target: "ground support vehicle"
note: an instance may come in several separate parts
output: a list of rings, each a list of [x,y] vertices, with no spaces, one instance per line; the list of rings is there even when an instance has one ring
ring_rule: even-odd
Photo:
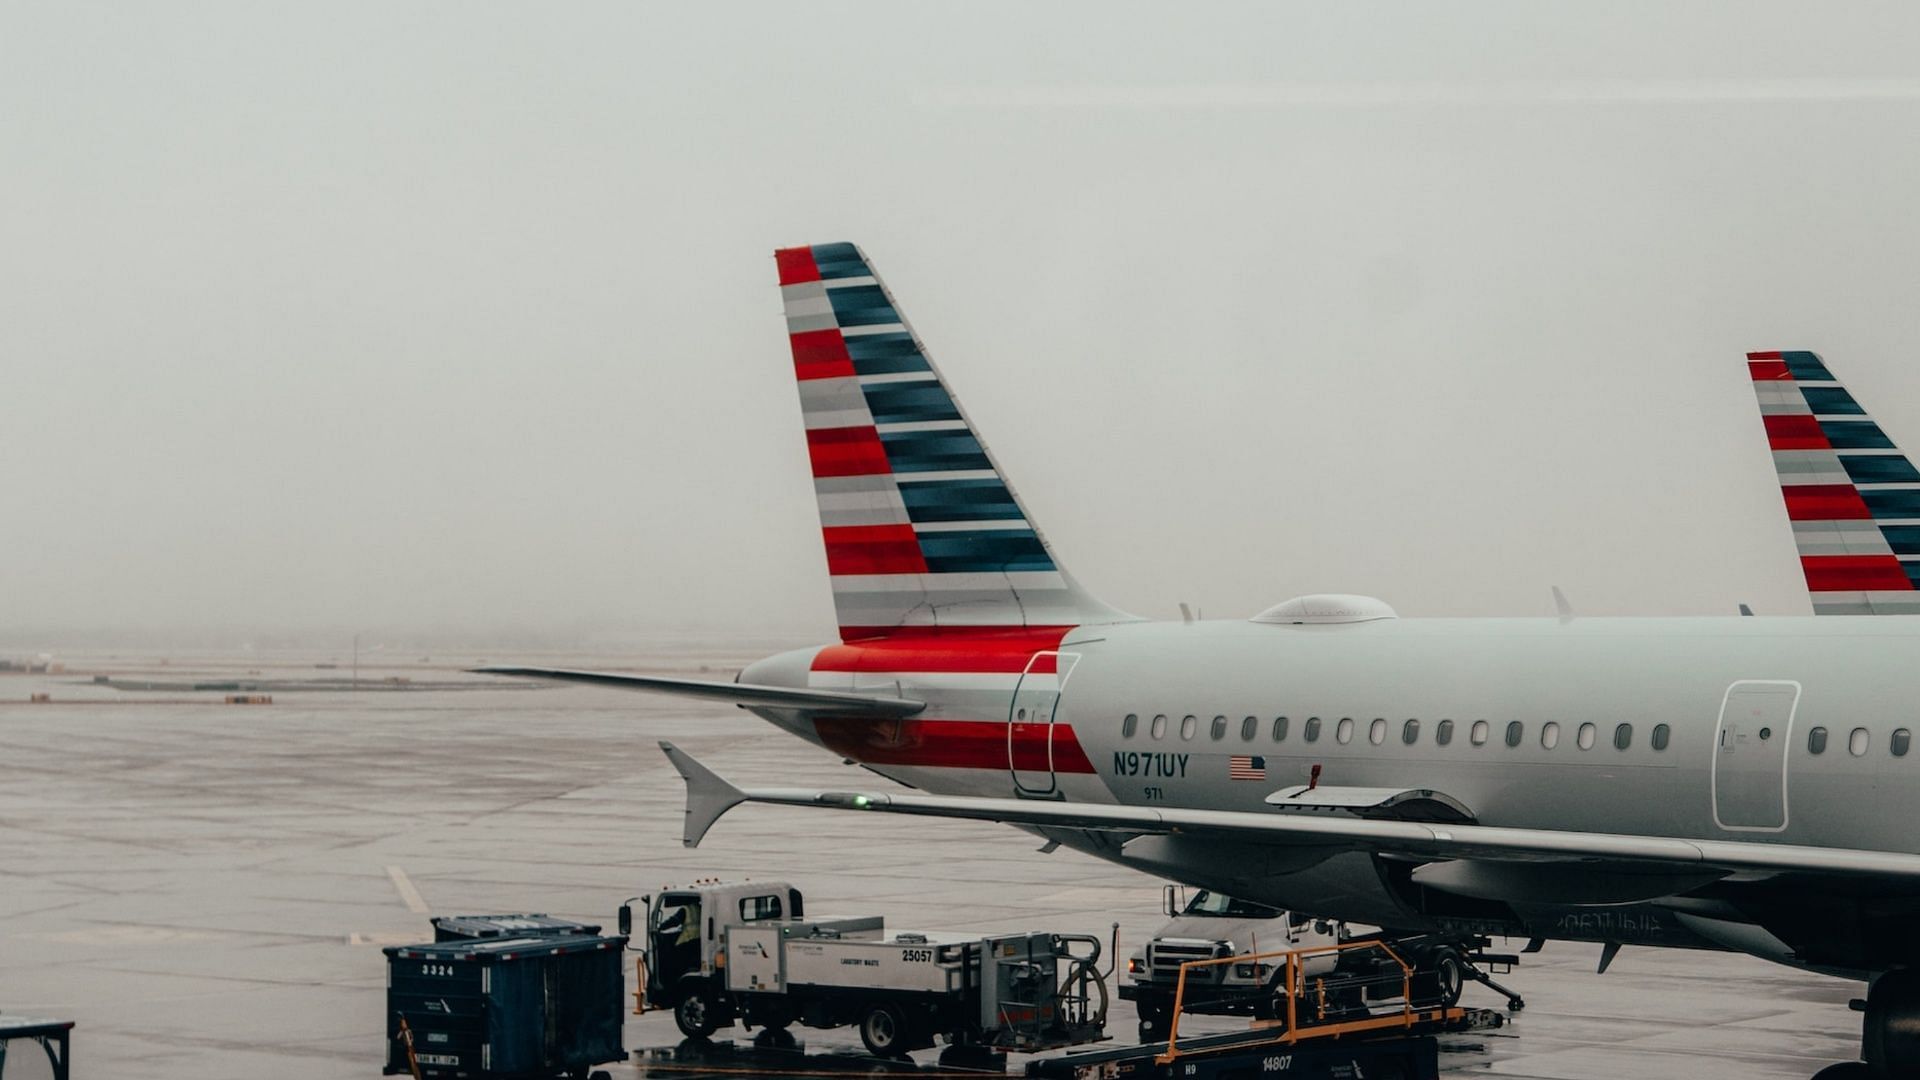
[[[1098,967],[1102,944],[1091,936],[1034,932],[985,936],[902,932],[887,934],[879,917],[806,917],[800,892],[784,883],[703,883],[644,898],[647,924],[641,937],[642,996],[637,1009],[672,1008],[682,1034],[699,1039],[736,1021],[778,1035],[794,1023],[819,1028],[856,1025],[869,1052],[889,1058],[934,1045],[938,1035],[951,1047],[993,1052],[1057,1049],[1103,1039],[1108,990]],[[631,926],[631,906],[621,909],[621,926]]]
[[[1249,1030],[1181,1039],[1178,1030],[1182,1009],[1176,1008],[1165,1040],[1138,1046],[1075,1052],[1028,1064],[1027,1076],[1074,1080],[1118,1080],[1122,1078],[1216,1078],[1277,1077],[1293,1080],[1351,1080],[1356,1077],[1431,1080],[1438,1076],[1436,1032],[1501,1026],[1505,1018],[1495,1011],[1415,1004],[1414,969],[1382,941],[1357,941],[1275,952],[1190,961],[1183,965],[1175,984],[1176,999],[1203,983],[1210,969],[1242,963],[1266,963],[1279,971],[1277,1016],[1252,1021]]]
[[[1467,980],[1481,982],[1507,997],[1510,1010],[1524,1007],[1524,1000],[1486,975],[1480,964],[1513,964],[1517,957],[1485,953],[1487,938],[1453,935],[1398,935],[1387,932],[1353,933],[1344,924],[1314,919],[1200,889],[1188,901],[1176,886],[1168,886],[1163,906],[1172,919],[1129,959],[1128,977],[1117,990],[1121,999],[1136,1002],[1142,1040],[1164,1038],[1174,1010],[1176,990],[1183,965],[1196,960],[1213,961],[1269,949],[1310,951],[1306,963],[1315,975],[1391,975],[1381,985],[1396,982],[1398,959],[1412,965],[1415,1001],[1423,1005],[1455,1005]],[[1209,964],[1190,973],[1180,1007],[1185,1012],[1273,1019],[1278,1008],[1281,971],[1274,965],[1246,958],[1234,964]],[[1371,941],[1388,942],[1396,959],[1390,970],[1369,970],[1387,962],[1383,954],[1370,950],[1336,950],[1328,946]]]

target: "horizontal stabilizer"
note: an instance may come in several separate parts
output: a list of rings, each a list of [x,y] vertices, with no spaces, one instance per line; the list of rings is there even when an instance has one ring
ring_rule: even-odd
[[[523,667],[490,667],[474,669],[474,673],[583,683],[729,702],[748,707],[783,708],[832,713],[837,716],[894,717],[913,715],[926,707],[924,702],[895,697],[880,697],[860,694],[614,673]]]
[[[688,848],[696,848],[708,830],[726,812],[747,799],[744,793],[671,743],[663,740],[658,744],[686,783],[687,793],[683,831],[683,845]]]

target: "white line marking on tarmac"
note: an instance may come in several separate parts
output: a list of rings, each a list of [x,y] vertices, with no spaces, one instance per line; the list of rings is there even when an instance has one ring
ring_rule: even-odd
[[[404,871],[400,866],[388,865],[386,870],[401,898],[412,913],[427,914],[430,909]]]

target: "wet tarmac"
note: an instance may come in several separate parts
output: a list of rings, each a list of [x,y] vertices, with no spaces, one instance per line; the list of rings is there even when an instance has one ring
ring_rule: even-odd
[[[1036,840],[1006,827],[748,806],[727,816],[696,851],[679,846],[682,786],[653,743],[668,737],[730,777],[753,784],[883,784],[735,709],[589,687],[392,694],[312,691],[260,706],[227,705],[220,694],[129,695],[86,684],[94,672],[148,678],[312,676],[314,656],[68,659],[65,675],[0,675],[0,1012],[74,1018],[75,1078],[294,1080],[378,1075],[384,1060],[384,959],[378,946],[431,939],[428,914],[541,912],[610,926],[622,899],[697,876],[787,878],[806,892],[812,912],[883,913],[890,927],[990,931],[1045,929],[1105,934],[1116,920],[1124,953],[1160,923],[1158,881],[1063,850],[1039,855]],[[1585,1080],[1803,1078],[1857,1051],[1857,1016],[1846,1008],[1860,986],[1733,956],[1628,949],[1599,977],[1597,947],[1552,944],[1505,979],[1529,1004],[1503,1029],[1443,1037],[1443,1073]],[[653,1075],[807,1075],[828,1061],[745,1054],[712,1069],[655,1061]],[[670,1048],[681,1041],[669,1015],[629,1017],[628,1048]],[[477,657],[361,668],[369,676],[449,680]],[[860,1070],[852,1031],[801,1032],[808,1051]],[[19,1046],[7,1059],[7,1080],[48,1076],[37,1049]],[[684,655],[681,670],[724,677],[734,656]],[[615,658],[539,657],[570,666],[612,666]],[[1129,1038],[1133,1018],[1116,1002],[1112,1033]],[[1498,996],[1470,985],[1465,1003],[1497,1007]],[[33,693],[50,693],[62,707],[26,704]],[[631,1064],[607,1066],[616,1078],[643,1075]]]

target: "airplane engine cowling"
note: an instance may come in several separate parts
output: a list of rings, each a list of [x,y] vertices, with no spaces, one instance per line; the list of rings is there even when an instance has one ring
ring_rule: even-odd
[[[1177,835],[1140,836],[1124,844],[1124,857],[1129,863],[1159,872],[1174,879],[1241,898],[1313,916],[1412,930],[1437,930],[1431,919],[1410,906],[1388,878],[1384,864],[1372,854],[1343,848],[1226,844]]]

